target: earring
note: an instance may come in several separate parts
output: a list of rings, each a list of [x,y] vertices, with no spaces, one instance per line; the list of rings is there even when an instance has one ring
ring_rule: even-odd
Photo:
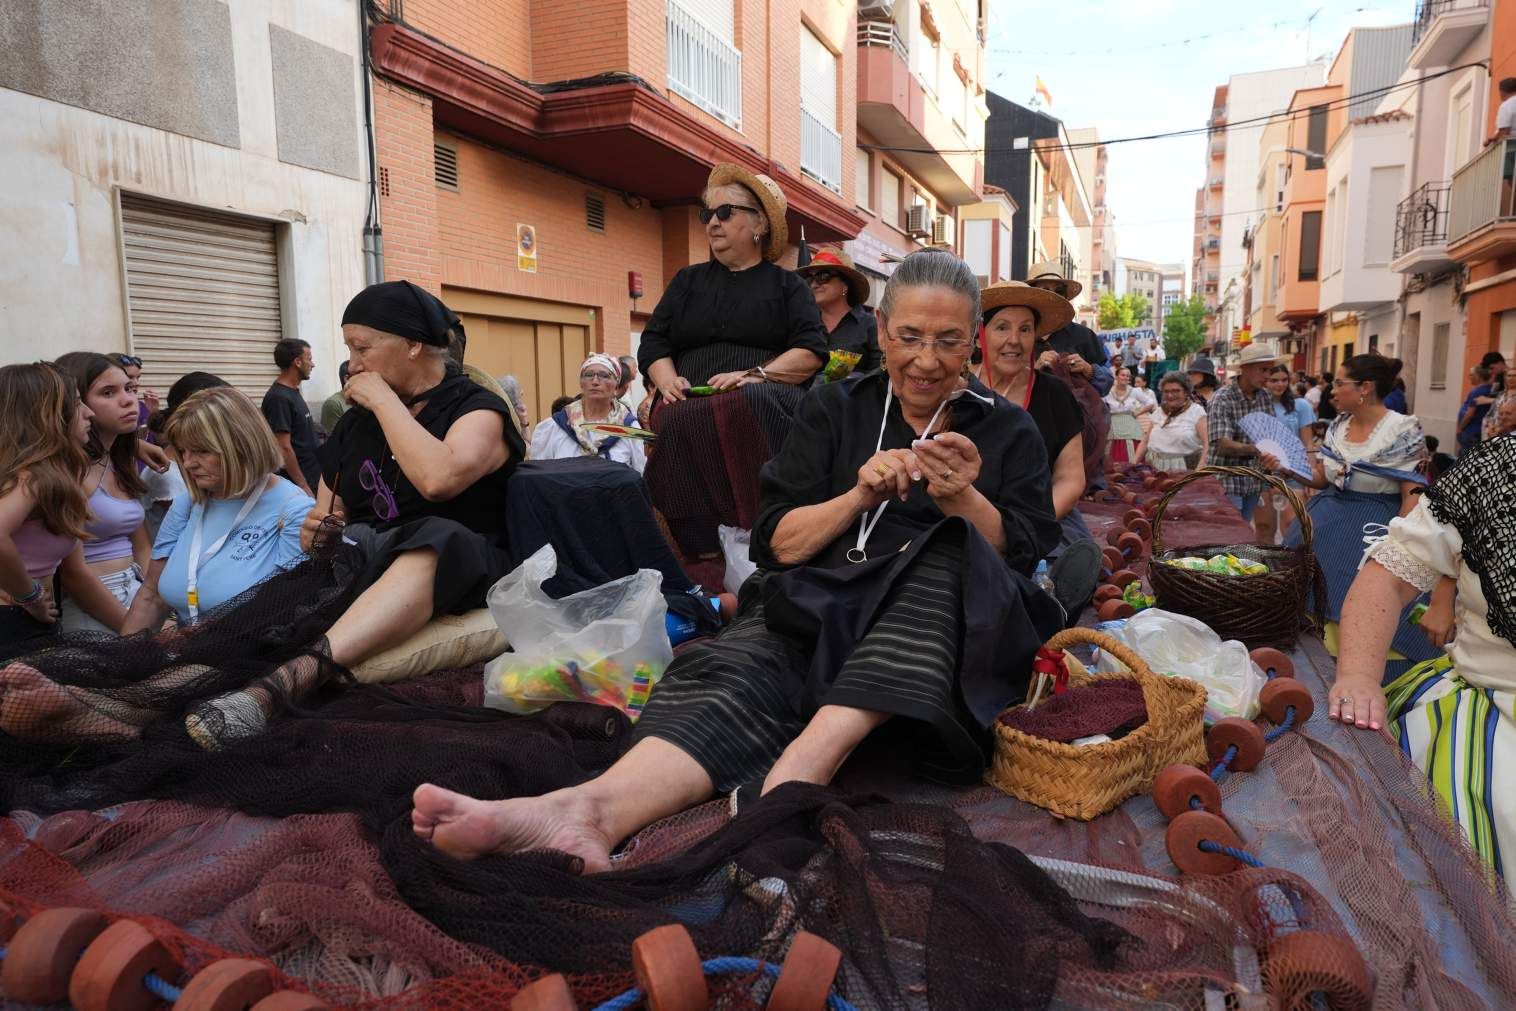
[[[418,352],[412,351],[409,355],[410,359],[414,360],[418,357]]]
[[[759,234],[755,233],[752,236],[753,243],[756,245],[761,244],[762,238]]]

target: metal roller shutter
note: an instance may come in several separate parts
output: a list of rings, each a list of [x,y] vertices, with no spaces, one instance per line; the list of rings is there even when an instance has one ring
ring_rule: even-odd
[[[274,224],[121,193],[121,214],[132,353],[144,359],[142,384],[164,395],[171,384],[187,372],[201,370],[220,376],[258,401],[277,374],[271,349],[283,337]]]

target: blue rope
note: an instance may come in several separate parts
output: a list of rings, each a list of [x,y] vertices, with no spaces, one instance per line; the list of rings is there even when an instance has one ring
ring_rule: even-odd
[[[771,978],[777,978],[780,972],[778,965],[750,958],[736,957],[720,957],[702,961],[701,968],[706,975],[718,975],[760,972]],[[595,1011],[628,1011],[641,1003],[645,995],[640,989],[635,987],[597,1006]],[[831,993],[827,999],[827,1007],[832,1011],[858,1011],[855,1007],[838,995]]]
[[[1286,709],[1285,720],[1275,728],[1265,734],[1265,743],[1272,743],[1294,727],[1296,718],[1296,709],[1293,705]]]
[[[1198,844],[1199,850],[1209,853],[1221,853],[1253,868],[1265,868],[1264,864],[1250,853],[1234,847],[1222,845],[1209,840],[1201,840]]]
[[[153,972],[149,972],[143,979],[144,987],[165,1002],[174,1003],[182,996],[182,989],[172,985]]]
[[[1192,810],[1202,810],[1204,807],[1203,803],[1198,796],[1192,795],[1189,799],[1189,808]]]
[[[1229,745],[1220,762],[1211,770],[1210,775],[1213,781],[1219,783],[1229,768],[1230,764],[1236,757],[1238,750],[1237,745]]]

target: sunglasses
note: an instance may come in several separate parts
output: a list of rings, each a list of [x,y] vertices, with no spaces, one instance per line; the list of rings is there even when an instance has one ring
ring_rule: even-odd
[[[810,285],[814,286],[827,284],[834,280],[839,279],[839,275],[831,271],[819,271],[809,275],[807,280]]]
[[[734,211],[740,210],[758,214],[758,209],[750,206],[725,203],[713,208],[702,208],[699,212],[699,219],[702,224],[708,224],[713,217],[724,222],[730,219]]]
[[[359,475],[360,485],[363,489],[375,493],[371,505],[376,517],[382,522],[391,522],[399,516],[399,510],[393,492],[385,481],[372,460],[365,459],[360,468]]]
[[[139,369],[143,367],[143,361],[140,357],[123,354],[119,354],[115,356],[117,361],[124,366],[134,367]]]

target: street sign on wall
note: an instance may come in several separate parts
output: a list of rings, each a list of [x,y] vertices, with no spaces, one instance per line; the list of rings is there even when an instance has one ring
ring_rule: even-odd
[[[517,223],[517,237],[518,249],[517,258],[518,270],[529,273],[536,273],[538,258],[534,226]]]

